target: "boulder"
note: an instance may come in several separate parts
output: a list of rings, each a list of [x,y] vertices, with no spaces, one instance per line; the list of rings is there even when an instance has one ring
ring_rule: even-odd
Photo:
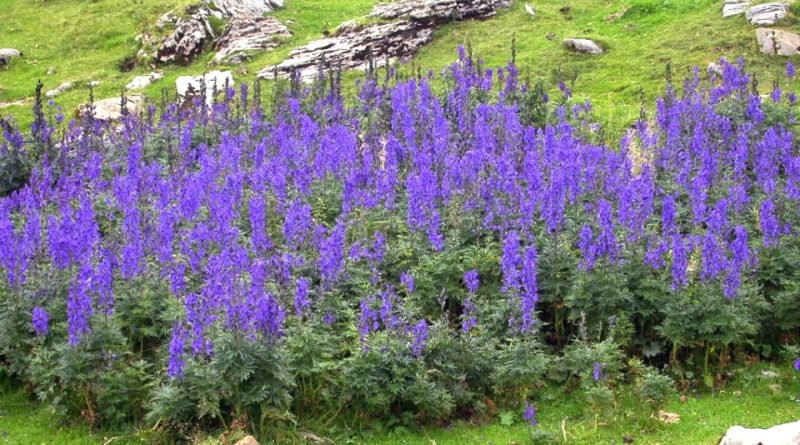
[[[786,56],[791,56],[800,54],[800,35],[784,31],[765,28],[758,28],[756,31],[756,36],[761,52],[766,54]]]
[[[738,425],[730,427],[718,445],[795,445],[800,444],[800,421],[780,425],[767,429],[749,429]]]
[[[188,63],[201,53],[208,42],[214,39],[215,35],[209,21],[210,10],[203,7],[187,9],[188,16],[177,19],[173,32],[165,37],[156,51],[155,58],[156,62],[161,63],[177,62],[182,63]]]
[[[776,24],[780,20],[787,16],[789,10],[787,4],[782,2],[773,2],[771,3],[766,3],[753,6],[747,11],[746,16],[747,19],[751,24],[759,26],[768,26]]]
[[[205,88],[205,96],[207,105],[213,105],[215,93],[223,91],[226,87],[234,87],[235,84],[231,72],[215,70],[198,76],[181,76],[176,79],[176,88],[179,99],[183,102],[191,98],[203,93],[203,88]]]
[[[149,74],[145,75],[136,76],[127,84],[126,89],[129,90],[134,90],[146,88],[148,86],[152,83],[163,78],[165,73],[158,71],[154,71]]]
[[[601,54],[605,51],[595,42],[591,40],[587,39],[575,38],[566,39],[562,42],[567,48],[576,52],[592,54]]]
[[[373,61],[376,65],[411,56],[422,46],[431,41],[435,29],[447,23],[460,20],[485,18],[496,14],[499,8],[509,7],[511,0],[406,0],[376,5],[367,17],[367,23],[352,21],[343,23],[328,37],[313,41],[290,52],[289,58],[277,65],[264,68],[257,75],[264,78],[276,75],[287,78],[295,70],[302,79],[308,81],[315,77],[323,60],[331,67],[346,69],[364,69]]]
[[[235,443],[235,445],[260,445],[258,441],[252,436],[251,435],[247,435]]]
[[[215,44],[216,53],[213,60],[216,63],[226,62],[239,63],[251,52],[271,50],[277,47],[283,39],[291,36],[289,29],[278,20],[273,17],[245,17],[241,16],[232,18]]]
[[[20,57],[22,54],[21,52],[15,49],[11,48],[0,48],[0,67],[6,66],[10,63],[11,59]]]
[[[210,0],[215,9],[219,10],[223,18],[246,17],[260,17],[267,13],[279,8],[283,6],[283,0]]]
[[[72,89],[73,85],[71,82],[64,82],[56,88],[52,90],[47,91],[44,95],[48,98],[53,98],[68,90]]]
[[[122,101],[120,97],[114,97],[93,102],[92,111],[93,119],[105,121],[115,121],[120,119],[123,114]],[[126,96],[125,110],[129,113],[134,114],[139,112],[143,109],[145,102],[144,97],[140,95],[134,95],[130,96]],[[77,113],[79,117],[83,118],[89,116],[90,108],[88,104],[80,105]]]
[[[726,18],[746,13],[750,5],[749,0],[726,0],[723,5],[722,14],[723,18]]]

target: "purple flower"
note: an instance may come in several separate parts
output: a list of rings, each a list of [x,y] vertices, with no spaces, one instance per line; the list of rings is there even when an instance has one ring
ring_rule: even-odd
[[[405,272],[400,275],[400,280],[404,287],[405,286],[409,294],[413,293],[415,289],[415,283],[413,275],[409,272]]]
[[[764,245],[767,247],[772,247],[777,246],[780,234],[780,226],[775,214],[774,204],[771,199],[767,198],[762,203],[760,207],[759,217],[760,221],[760,228],[762,232]]]
[[[48,333],[49,323],[49,317],[47,312],[44,308],[40,307],[34,307],[32,311],[32,322],[34,330],[37,336],[43,336]]]
[[[470,298],[465,299],[463,304],[462,319],[462,323],[461,327],[464,334],[468,334],[471,329],[477,325],[477,319],[476,315],[477,309],[476,307]]]
[[[503,253],[500,261],[503,274],[503,283],[502,292],[509,292],[518,290],[520,285],[519,281],[520,277],[520,271],[519,269],[521,260],[519,252],[520,244],[519,236],[514,230],[507,234],[503,244]]]
[[[800,371],[800,358],[799,358],[795,361],[794,366],[794,368],[799,371]]]
[[[786,69],[785,73],[788,78],[792,79],[795,77],[796,73],[796,69],[792,62],[790,61],[786,64]]]
[[[468,292],[473,295],[476,294],[480,284],[478,271],[475,269],[467,271],[464,275],[464,281],[466,285]]]
[[[176,321],[173,325],[171,338],[169,346],[169,358],[167,374],[170,378],[182,378],[184,370],[184,362],[183,357],[187,333],[186,329],[182,325],[182,324]]]
[[[526,405],[523,414],[523,418],[531,427],[535,427],[538,425],[537,414],[537,408],[535,404],[531,404],[526,401]]]
[[[413,339],[411,348],[412,350],[412,354],[416,357],[421,357],[426,345],[428,337],[428,326],[426,320],[422,319],[412,328],[412,333]]]
[[[310,285],[307,278],[302,277],[297,280],[295,293],[294,300],[295,312],[298,317],[302,317],[303,313],[311,304],[311,300],[308,298]]]
[[[594,364],[593,373],[593,378],[595,381],[599,381],[602,377],[602,375],[603,365],[598,362]]]

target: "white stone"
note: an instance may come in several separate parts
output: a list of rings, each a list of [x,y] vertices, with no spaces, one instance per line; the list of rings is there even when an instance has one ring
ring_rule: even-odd
[[[591,40],[587,39],[566,39],[562,42],[566,47],[574,51],[583,53],[596,54],[602,54],[604,51],[597,43]]]
[[[205,92],[206,102],[209,106],[213,105],[214,99],[214,91],[219,92],[224,90],[226,86],[233,88],[235,84],[232,76],[231,71],[222,71],[214,70],[202,75],[196,76],[181,76],[176,79],[176,88],[178,96],[182,101],[198,93],[202,94],[201,89],[201,84],[205,83]]]
[[[750,5],[750,1],[730,1],[724,3],[722,12],[723,18],[726,18],[746,13]]]
[[[155,71],[150,73],[151,74],[137,76],[133,78],[131,82],[126,86],[127,90],[143,89],[148,86],[152,83],[163,78],[165,73],[159,71]]]
[[[49,98],[53,98],[61,94],[62,93],[72,89],[73,85],[71,82],[65,82],[56,88],[52,90],[46,91],[45,96]]]
[[[783,19],[789,13],[787,4],[782,2],[773,2],[752,6],[746,14],[747,19],[752,25],[762,26],[767,25],[767,26],[776,24],[779,20]]]
[[[718,445],[796,445],[800,444],[800,421],[776,426],[768,429],[749,429],[738,425],[730,427]]]
[[[756,30],[756,36],[761,52],[766,54],[788,56],[792,56],[800,54],[800,35],[794,34],[789,32],[764,28],[760,28]]]
[[[95,120],[112,121],[119,120],[122,116],[121,97],[115,97],[93,102],[93,116]],[[143,96],[139,95],[126,96],[126,109],[128,113],[134,114],[138,112],[143,108],[145,101]],[[89,114],[89,109],[88,105],[82,105],[78,110],[78,117],[85,117]]]

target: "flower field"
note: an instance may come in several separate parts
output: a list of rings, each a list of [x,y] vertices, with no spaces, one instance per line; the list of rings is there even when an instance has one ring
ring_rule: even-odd
[[[488,414],[507,406],[535,426],[543,386],[584,387],[587,407],[598,414],[613,403],[615,382],[633,382],[649,412],[657,410],[674,387],[725,386],[730,363],[796,357],[800,322],[800,209],[800,151],[796,148],[794,68],[763,97],[742,60],[676,83],[667,74],[665,94],[620,140],[593,122],[591,104],[571,101],[570,85],[561,82],[559,97],[548,97],[543,86],[522,80],[513,62],[502,68],[488,68],[462,49],[456,62],[440,74],[418,72],[407,66],[369,72],[353,89],[342,88],[339,75],[322,73],[314,85],[282,82],[267,103],[258,88],[227,88],[213,107],[204,107],[205,98],[156,107],[112,125],[89,118],[65,124],[57,108],[37,105],[31,133],[24,135],[4,120],[0,150],[0,249],[0,360],[27,390],[93,425],[155,425],[175,437],[188,437],[194,429],[245,429],[280,442],[285,425],[310,418],[343,419],[353,428],[377,420],[413,426]]]

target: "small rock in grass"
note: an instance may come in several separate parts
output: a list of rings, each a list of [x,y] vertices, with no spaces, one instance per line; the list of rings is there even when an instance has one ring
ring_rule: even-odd
[[[11,60],[11,59],[20,57],[22,54],[21,52],[15,49],[11,48],[0,48],[0,67],[7,66]]]
[[[181,76],[176,79],[176,91],[182,102],[198,94],[203,94],[201,84],[205,84],[205,93],[206,103],[210,106],[213,104],[215,92],[224,91],[226,87],[234,87],[234,81],[231,71],[222,71],[214,70],[203,75],[195,76]]]
[[[566,39],[562,42],[567,48],[577,52],[583,53],[594,54],[602,54],[604,51],[597,43],[591,40],[587,39]]]
[[[72,89],[73,85],[71,82],[65,82],[61,84],[61,85],[54,89],[46,92],[45,95],[48,98],[53,98],[68,90]]]
[[[94,119],[104,121],[115,121],[120,119],[123,114],[122,103],[120,97],[115,97],[93,102],[93,110],[92,114]],[[126,101],[125,110],[129,113],[137,113],[143,109],[145,102],[144,97],[140,95],[126,96]],[[88,104],[80,106],[77,113],[79,117],[86,117],[90,114]]]
[[[778,372],[770,370],[766,370],[761,372],[761,377],[764,378],[776,378],[780,376]]]
[[[726,0],[723,6],[722,13],[723,18],[726,18],[746,13],[750,5],[750,0]]]
[[[154,71],[147,75],[143,75],[134,77],[130,83],[126,86],[127,90],[142,89],[148,86],[152,83],[163,78],[165,73],[158,71]]]
[[[730,427],[718,445],[754,445],[758,444],[765,445],[796,445],[800,443],[800,421],[776,426],[768,429],[749,429],[738,425]]]
[[[260,445],[258,441],[252,436],[248,435],[236,442],[235,445]]]

